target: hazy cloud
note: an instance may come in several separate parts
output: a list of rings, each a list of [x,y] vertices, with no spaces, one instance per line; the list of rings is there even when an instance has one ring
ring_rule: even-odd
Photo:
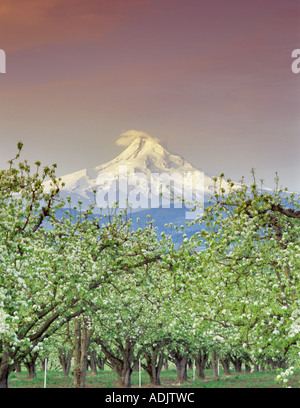
[[[141,137],[153,140],[154,141],[158,141],[158,139],[157,138],[153,138],[152,136],[145,132],[138,130],[136,130],[132,129],[122,133],[116,143],[119,146],[129,146],[131,142],[135,139],[139,137]]]

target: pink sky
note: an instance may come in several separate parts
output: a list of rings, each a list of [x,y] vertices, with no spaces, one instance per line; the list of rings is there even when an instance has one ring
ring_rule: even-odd
[[[226,176],[238,179],[249,174],[251,167],[255,167],[259,177],[272,184],[275,171],[279,172],[282,183],[292,189],[300,190],[299,173],[300,144],[299,140],[300,120],[300,76],[291,72],[291,54],[293,49],[300,48],[300,4],[298,0],[210,0],[61,0],[0,0],[0,48],[5,50],[7,55],[7,74],[0,74],[0,135],[1,141],[0,162],[2,167],[14,152],[17,141],[24,141],[24,155],[33,160],[39,159],[45,164],[57,162],[60,175],[109,161],[122,150],[115,143],[121,133],[129,129],[138,129],[157,137],[172,151],[182,154],[185,158],[212,175],[225,172]]]

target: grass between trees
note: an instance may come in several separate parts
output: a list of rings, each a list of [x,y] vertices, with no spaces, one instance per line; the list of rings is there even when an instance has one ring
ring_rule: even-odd
[[[220,370],[220,374],[218,378],[214,378],[212,369],[205,370],[206,377],[204,380],[195,378],[195,382],[193,379],[193,371],[188,369],[188,381],[181,386],[176,383],[176,368],[170,368],[167,370],[163,370],[161,374],[161,381],[162,385],[157,387],[151,386],[146,372],[142,370],[142,388],[237,388],[282,388],[282,385],[274,380],[278,374],[278,370],[270,370],[262,372],[245,373],[237,374],[233,372],[229,375],[224,375],[223,370]],[[35,379],[28,379],[28,373],[24,371],[20,373],[12,373],[9,377],[9,388],[44,388],[44,371],[37,371]],[[103,371],[99,371],[97,375],[93,375],[89,372],[86,378],[86,388],[115,388],[117,385],[117,376],[111,369],[107,368]],[[47,388],[74,388],[73,376],[64,377],[61,371],[49,370],[47,373]],[[296,369],[293,375],[289,377],[288,386],[295,388],[300,388],[300,369]],[[139,372],[133,372],[132,377],[132,388],[139,388]]]

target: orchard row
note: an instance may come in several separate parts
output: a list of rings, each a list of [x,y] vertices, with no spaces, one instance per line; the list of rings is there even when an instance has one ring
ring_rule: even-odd
[[[130,387],[132,371],[138,360],[149,375],[152,384],[159,384],[162,365],[167,358],[177,366],[178,383],[186,381],[186,366],[191,357],[196,363],[198,376],[203,376],[205,366],[220,361],[226,372],[231,362],[239,372],[243,363],[248,370],[270,363],[279,366],[294,365],[299,351],[300,315],[299,300],[299,225],[300,211],[297,197],[282,190],[276,184],[274,191],[264,190],[256,184],[254,171],[252,186],[247,186],[243,181],[237,186],[222,176],[216,180],[215,191],[201,218],[192,222],[200,227],[193,236],[187,235],[188,225],[177,228],[178,239],[166,232],[158,235],[153,219],[134,230],[125,210],[101,216],[94,215],[93,206],[87,211],[80,211],[80,203],[74,208],[60,199],[61,181],[55,177],[55,166],[41,168],[40,162],[33,171],[26,161],[21,162],[19,157],[22,147],[20,142],[18,155],[0,175],[0,387],[7,387],[8,374],[22,362],[32,363],[39,356],[45,358],[56,349],[67,371],[72,357],[75,387],[84,387],[87,364],[101,356],[117,374],[119,387]],[[51,191],[44,191],[43,182],[51,179]]]

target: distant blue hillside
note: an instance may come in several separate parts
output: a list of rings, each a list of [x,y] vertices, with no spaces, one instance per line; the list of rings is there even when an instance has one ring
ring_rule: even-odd
[[[132,212],[128,211],[127,218],[132,220],[132,227],[134,231],[140,227],[144,227],[147,222],[154,219],[154,225],[157,229],[157,233],[159,237],[162,232],[172,236],[175,241],[180,242],[182,241],[182,235],[185,234],[189,237],[193,235],[196,232],[203,228],[198,225],[188,226],[187,224],[190,220],[186,219],[186,212],[189,210],[185,208],[164,208],[148,209]],[[67,209],[62,208],[57,213],[58,218],[62,218]],[[73,217],[80,213],[73,209],[71,211]],[[103,218],[103,223],[107,222],[107,218]],[[179,227],[184,226],[184,231]],[[93,217],[99,216],[99,214],[95,214]],[[169,226],[171,222],[172,226]],[[178,229],[175,228],[177,225]]]

